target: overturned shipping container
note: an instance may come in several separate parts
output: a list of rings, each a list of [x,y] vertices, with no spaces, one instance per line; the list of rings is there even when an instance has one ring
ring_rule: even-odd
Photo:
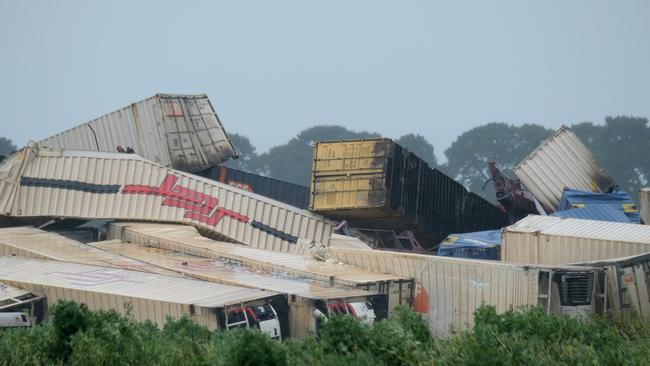
[[[517,308],[523,306],[540,306],[546,311],[554,314],[583,315],[596,311],[596,300],[598,296],[595,278],[598,274],[594,268],[574,266],[539,266],[444,257],[406,253],[399,253],[371,250],[328,248],[328,255],[342,262],[382,273],[391,273],[415,278],[416,282],[414,309],[423,313],[434,335],[446,336],[457,330],[465,329],[472,326],[474,321],[474,313],[482,304],[494,306],[498,312],[504,312],[512,307]]]
[[[555,134],[545,141],[523,160],[512,169],[524,185],[534,196],[547,212],[555,212],[565,188],[594,192],[606,192],[614,186],[615,182],[604,169],[600,166],[591,152],[568,127],[563,126]]]
[[[4,283],[0,282],[0,313],[18,313],[24,316],[23,322],[29,324],[37,324],[45,319],[47,309],[46,306],[44,297],[33,294],[27,291],[10,286]],[[0,323],[0,329],[2,326]]]
[[[508,224],[507,215],[493,205],[476,195],[467,191],[463,186],[438,170],[430,168],[427,163],[389,139],[368,139],[360,140],[321,142],[315,144],[311,189],[310,210],[337,219],[346,220],[354,227],[376,229],[391,229],[398,232],[409,230],[413,232],[420,243],[429,248],[439,244],[449,233],[499,229]]]
[[[531,215],[504,229],[503,228],[501,255],[502,261],[521,263],[552,264],[573,263],[631,256],[650,252],[650,226],[612,222]]]
[[[40,141],[39,145],[52,148],[90,150],[110,152],[132,152],[163,166],[190,172],[204,170],[237,156],[237,154],[207,96],[203,95],[186,95],[158,94],[151,97],[68,130]]]
[[[266,307],[271,306],[278,315],[268,319],[268,323],[255,325],[273,336],[277,330],[279,338],[280,327],[287,324],[286,311],[286,296],[260,290],[213,283],[191,279],[174,277],[128,270],[28,258],[10,257],[0,257],[0,282],[46,297],[49,306],[60,300],[69,300],[85,304],[92,310],[114,310],[122,314],[128,313],[137,321],[149,320],[160,326],[164,325],[167,316],[177,319],[184,315],[211,330],[220,329],[229,329],[235,326],[246,325],[241,323],[238,309],[249,306]]]
[[[184,254],[172,251],[112,240],[103,242],[92,243],[93,246],[124,256],[201,280],[250,288],[258,288],[288,295],[289,315],[289,336],[293,338],[306,338],[310,331],[318,333],[319,327],[318,314],[328,315],[342,313],[350,314],[365,322],[369,323],[386,318],[388,314],[387,296],[364,290],[325,285],[298,277],[250,269],[241,264],[225,260],[216,260]]]
[[[51,217],[57,218],[118,219],[185,223],[199,227],[209,235],[263,249],[286,252],[294,251],[299,239],[327,245],[333,229],[333,222],[322,217],[271,199],[221,183],[159,166],[132,154],[93,152],[74,150],[53,150],[40,148],[32,144],[5,160],[0,167],[0,215],[18,218]]]
[[[640,205],[641,219],[643,224],[650,225],[650,187],[645,187],[640,190],[639,199],[640,197]]]
[[[288,204],[303,209],[307,209],[309,202],[309,188],[307,187],[260,175],[244,171],[223,166],[219,166],[196,174],[248,191],[256,193]]]

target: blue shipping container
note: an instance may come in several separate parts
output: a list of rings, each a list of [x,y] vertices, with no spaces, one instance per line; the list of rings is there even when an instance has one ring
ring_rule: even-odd
[[[441,244],[437,253],[440,256],[474,259],[500,260],[501,230],[490,230],[483,231],[459,234],[450,234]]]
[[[640,223],[640,213],[631,197],[626,193],[622,191],[607,193],[597,193],[585,191],[574,190],[565,188],[560,201],[557,211],[561,211],[576,208],[582,208],[594,205],[609,205],[617,209],[622,210],[629,219],[631,223]]]

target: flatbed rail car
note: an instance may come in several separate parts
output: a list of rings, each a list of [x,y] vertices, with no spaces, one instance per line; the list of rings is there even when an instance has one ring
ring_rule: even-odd
[[[194,172],[207,169],[238,156],[207,96],[203,94],[196,95],[158,94],[151,97],[42,140],[39,145],[52,148],[134,153],[163,166],[189,172]]]
[[[419,243],[427,249],[436,246],[449,234],[455,232],[469,232],[501,228],[509,223],[504,212],[480,197],[467,191],[465,187],[440,171],[432,168],[424,161],[389,139],[366,139],[324,142],[315,143],[309,210],[339,220],[347,220],[352,227],[366,229],[389,229],[396,232],[411,231]]]
[[[320,216],[268,198],[201,177],[162,167],[133,154],[129,154],[68,150],[48,150],[32,144],[6,159],[0,167],[0,215],[16,218],[50,217],[56,218],[113,219],[184,223],[200,227],[210,235],[229,241],[245,244],[252,247],[282,252],[293,252],[299,240],[313,241],[327,245],[335,223]]]
[[[140,261],[201,280],[250,288],[258,288],[288,295],[290,338],[306,338],[310,332],[318,333],[319,325],[317,314],[329,315],[333,313],[345,313],[356,317],[365,322],[369,323],[386,318],[388,314],[387,295],[358,289],[326,285],[299,277],[250,269],[240,264],[188,255],[168,250],[111,240],[89,244],[103,250]]]
[[[499,312],[523,306],[541,306],[547,313],[585,316],[603,307],[597,303],[602,295],[594,280],[598,275],[598,269],[585,266],[541,266],[507,263],[497,261],[464,259],[417,254],[367,250],[335,248],[329,247],[326,254],[341,262],[380,272],[413,277],[416,281],[416,296],[415,309],[423,313],[433,334],[446,337],[453,332],[471,327],[474,321],[474,312],[482,305],[492,305]]]
[[[0,282],[16,287],[47,298],[48,306],[60,300],[69,300],[85,304],[92,310],[113,310],[125,315],[129,310],[131,316],[138,321],[150,320],[162,328],[168,316],[177,319],[184,315],[211,330],[220,329],[226,330],[238,326],[256,326],[274,337],[281,337],[280,328],[287,329],[287,300],[285,295],[260,290],[213,283],[192,279],[175,277],[129,270],[29,258],[11,257],[0,257]],[[266,319],[264,324],[242,323],[239,309],[249,307],[261,307],[275,315]]]
[[[95,248],[60,235],[56,233],[44,231],[33,227],[13,227],[9,228],[0,228],[0,256],[13,256],[45,259],[84,264],[112,267],[173,276],[180,276],[176,272],[150,265],[144,262],[135,260]]]
[[[627,223],[610,222],[548,216],[531,215],[502,230],[501,257],[503,261],[520,263],[551,264],[573,263],[609,259],[644,254],[650,252],[650,226]]]
[[[309,254],[305,255],[272,252],[229,243],[221,242],[200,236],[194,228],[177,225],[172,227],[163,225],[138,223],[113,223],[109,229],[109,238],[131,243],[169,250],[202,257],[236,263],[249,268],[269,272],[285,273],[291,276],[300,277],[320,282],[326,285],[335,285],[364,290],[387,295],[389,312],[400,304],[409,306],[412,302],[413,281],[410,277],[385,273],[378,273],[354,266],[340,264],[314,259]]]

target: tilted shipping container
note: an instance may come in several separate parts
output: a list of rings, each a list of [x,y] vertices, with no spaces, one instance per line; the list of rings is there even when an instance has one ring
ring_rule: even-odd
[[[503,229],[501,255],[502,261],[523,263],[552,264],[573,263],[631,256],[650,252],[650,226],[612,222],[531,215],[510,226]]]
[[[539,146],[529,155],[513,168],[514,173],[539,202],[547,212],[555,212],[565,188],[595,192],[607,192],[615,183],[606,171],[600,166],[591,152],[568,127],[564,126]]]
[[[223,166],[221,166],[197,173],[197,174],[247,191],[256,193],[288,204],[303,209],[307,209],[309,202],[309,188],[307,187],[252,173]]]
[[[185,223],[200,227],[208,234],[257,248],[287,252],[294,251],[299,239],[318,242],[327,245],[335,223],[322,217],[286,204],[212,180],[162,167],[133,154],[127,154],[70,150],[52,150],[30,145],[6,160],[0,168],[0,203],[4,203],[0,215],[15,217],[67,217],[89,219],[118,219]]]
[[[640,190],[639,198],[640,200],[640,208],[642,224],[643,223],[647,225],[650,225],[650,187],[645,187]]]
[[[408,230],[413,232],[419,242],[428,248],[436,245],[452,232],[466,232],[500,228],[508,224],[506,215],[493,205],[465,189],[462,185],[436,169],[431,169],[427,163],[389,139],[358,140],[319,142],[315,143],[310,202],[310,210],[334,218],[348,221],[352,226],[374,229],[391,229],[398,232]]]
[[[523,306],[541,306],[546,312],[555,314],[584,315],[597,310],[596,297],[598,289],[594,280],[597,273],[593,268],[574,266],[553,266],[545,267],[532,265],[512,264],[495,261],[473,260],[407,253],[400,253],[372,250],[330,248],[327,253],[339,261],[382,273],[389,273],[416,278],[416,288],[413,308],[422,313],[434,335],[447,336],[454,331],[465,329],[472,326],[474,321],[474,313],[481,305],[492,305],[499,312]]]
[[[203,94],[194,95],[158,94],[154,96],[136,103],[40,141],[39,145],[52,148],[90,150],[110,152],[122,151],[130,151],[163,166],[191,172],[207,169],[238,156],[207,96]]]
[[[91,245],[116,254],[127,257],[198,279],[206,281],[250,288],[255,288],[288,294],[289,314],[289,335],[293,338],[306,338],[310,332],[317,332],[319,323],[313,312],[318,311],[324,314],[332,313],[339,307],[365,321],[370,322],[383,319],[388,315],[387,296],[368,291],[337,286],[327,286],[301,278],[287,275],[281,275],[249,269],[241,264],[182,254],[177,252],[111,240],[111,241],[91,243]],[[353,306],[363,306],[372,310],[365,314],[360,314],[347,309],[354,309]]]
[[[164,325],[167,316],[177,319],[184,315],[211,330],[226,329],[226,317],[230,308],[250,305],[277,304],[278,309],[286,308],[286,297],[271,292],[189,279],[135,271],[30,258],[8,257],[0,257],[0,282],[23,289],[47,298],[48,306],[60,300],[69,300],[86,304],[90,310],[114,310],[123,315],[128,313],[137,321],[149,320],[160,326]]]

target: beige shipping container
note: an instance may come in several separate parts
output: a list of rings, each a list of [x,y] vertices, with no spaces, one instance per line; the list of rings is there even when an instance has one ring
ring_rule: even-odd
[[[180,276],[177,272],[168,270],[139,261],[98,249],[88,245],[73,240],[55,233],[45,231],[32,227],[12,227],[8,228],[0,228],[0,256],[16,256],[28,258],[36,258],[103,266],[174,276]]]
[[[650,187],[645,187],[640,190],[639,199],[640,197],[640,205],[641,217],[642,223],[646,225],[650,225]]]
[[[317,332],[317,321],[313,314],[317,309],[327,315],[328,307],[344,305],[351,303],[364,303],[369,302],[373,305],[374,313],[378,320],[387,317],[386,296],[363,290],[347,288],[339,286],[328,286],[301,278],[253,270],[241,265],[220,260],[213,260],[201,257],[186,255],[177,252],[113,240],[101,242],[91,243],[91,245],[118,255],[127,257],[198,279],[206,281],[251,288],[256,288],[281,293],[288,294],[290,337],[295,338],[306,338],[310,331]]]
[[[606,192],[615,182],[599,164],[591,152],[568,127],[564,126],[539,146],[529,155],[513,168],[514,172],[524,185],[535,197],[547,212],[554,212],[557,208],[565,187],[573,189],[596,192]]]
[[[0,214],[15,217],[69,217],[89,219],[114,219],[185,223],[202,228],[206,234],[258,248],[283,252],[293,252],[299,239],[327,245],[333,230],[333,222],[322,217],[280,202],[215,181],[162,167],[132,154],[42,149],[32,144],[4,161],[0,173],[0,182],[6,183],[0,192],[0,202],[5,203]]]
[[[641,254],[650,252],[650,226],[643,225],[545,216],[530,215],[515,224],[503,229],[501,251],[501,256],[503,261],[520,263],[551,264],[573,263],[623,257]]]
[[[72,149],[117,152],[119,148],[126,149],[131,148],[137,154],[160,165],[184,171],[194,172],[210,168],[238,156],[207,96],[203,94],[193,95],[158,94],[151,97],[40,141],[41,146],[62,149]]]
[[[132,317],[138,321],[150,320],[160,326],[164,324],[167,316],[177,319],[184,315],[211,330],[221,328],[219,314],[227,311],[228,307],[252,304],[264,304],[278,294],[261,290],[211,283],[203,281],[121,269],[18,257],[0,257],[0,282],[46,297],[49,306],[60,300],[69,300],[86,304],[92,310],[113,310],[125,315],[129,309]]]
[[[217,241],[200,236],[198,232],[192,233],[185,227],[176,226],[172,227],[158,224],[129,223],[113,224],[122,228],[109,228],[109,235],[110,239],[117,239],[136,244],[169,250],[191,255],[237,263],[249,268],[270,272],[285,273],[291,276],[300,277],[331,285],[345,286],[388,295],[388,308],[393,309],[399,304],[410,305],[412,300],[413,283],[412,278],[388,273],[378,273],[353,266],[327,261],[319,260],[309,256],[286,253],[280,253],[251,248],[245,246]]]
[[[472,326],[474,313],[482,304],[494,306],[498,312],[523,306],[540,306],[550,313],[576,315],[596,311],[595,301],[597,289],[593,280],[596,272],[593,268],[573,266],[563,266],[543,267],[531,265],[510,264],[494,261],[471,260],[427,255],[370,250],[328,248],[329,254],[342,262],[382,273],[387,273],[416,278],[416,287],[413,309],[424,314],[433,333],[440,336],[448,336],[453,331],[465,329]],[[571,279],[573,294],[567,294],[560,285],[567,279]]]

